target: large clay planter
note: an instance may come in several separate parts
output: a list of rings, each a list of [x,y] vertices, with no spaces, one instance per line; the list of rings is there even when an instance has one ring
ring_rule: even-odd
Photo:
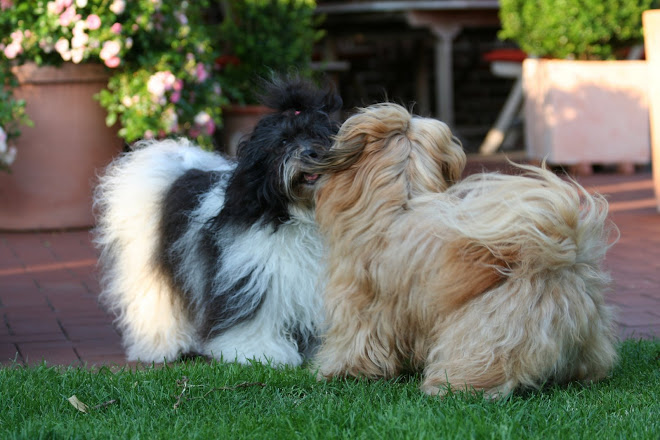
[[[235,156],[238,144],[247,136],[251,133],[259,120],[264,116],[274,111],[266,106],[252,105],[242,106],[236,105],[227,107],[223,111],[223,151],[230,156]]]
[[[643,22],[646,57],[648,61],[649,77],[654,79],[649,82],[650,115],[652,139],[652,156],[653,176],[656,199],[658,211],[660,211],[660,84],[657,82],[660,77],[660,9],[644,11],[643,16]]]
[[[108,128],[105,123],[106,112],[92,96],[107,85],[108,75],[101,65],[83,65],[65,64],[61,68],[44,67],[28,64],[14,69],[21,85],[16,91],[16,98],[26,99],[26,110],[35,127],[23,127],[21,137],[16,141],[17,155],[10,174],[0,173],[0,229],[9,230],[59,229],[91,226],[94,221],[92,213],[92,193],[97,173],[103,167],[121,150],[123,143],[118,137],[116,128]]]
[[[531,159],[540,160],[546,159],[551,163],[566,165],[591,164],[617,164],[626,163],[647,164],[650,160],[648,93],[649,78],[646,61],[582,61],[527,59],[523,63],[523,88],[525,96],[525,137],[527,154]]]

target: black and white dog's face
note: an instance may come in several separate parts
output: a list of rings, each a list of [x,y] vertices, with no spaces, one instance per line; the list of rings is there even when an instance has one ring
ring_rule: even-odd
[[[322,109],[310,109],[306,110],[288,110],[265,116],[255,129],[249,141],[244,144],[239,153],[239,161],[257,162],[263,164],[262,173],[269,190],[277,192],[291,202],[305,202],[313,199],[313,188],[319,176],[308,171],[309,161],[319,157],[332,146],[332,137],[336,132],[336,125],[330,119],[329,114]]]
[[[308,169],[311,165],[310,161],[320,156],[331,146],[340,124],[331,118],[331,113],[341,108],[341,98],[333,91],[321,90],[309,82],[299,79],[287,80],[275,80],[269,84],[261,101],[275,111],[261,119],[248,139],[239,145],[237,153],[238,165],[227,190],[226,199],[221,216],[228,216],[246,223],[262,220],[276,226],[290,219],[291,206],[311,209],[313,205],[315,184],[319,177]]]

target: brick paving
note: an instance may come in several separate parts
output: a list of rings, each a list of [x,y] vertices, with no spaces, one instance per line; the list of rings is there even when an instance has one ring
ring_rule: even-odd
[[[58,232],[0,232],[0,365],[10,365],[15,361],[22,364],[33,365],[45,361],[49,364],[82,366],[103,365],[121,366],[126,364],[119,336],[112,324],[112,318],[99,307],[97,300],[99,289],[96,266],[97,256],[88,230]],[[606,263],[614,278],[614,287],[606,299],[619,308],[617,321],[621,338],[646,338],[660,336],[660,217],[655,208],[651,172],[642,171],[633,175],[597,174],[579,179],[587,188],[607,195],[610,201],[611,217],[620,229],[620,239],[610,250]]]

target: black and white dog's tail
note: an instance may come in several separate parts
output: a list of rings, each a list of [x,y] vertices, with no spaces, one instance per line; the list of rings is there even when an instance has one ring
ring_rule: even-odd
[[[200,339],[194,322],[180,295],[174,292],[175,287],[170,276],[163,271],[159,262],[161,247],[163,199],[177,179],[191,169],[215,172],[219,174],[231,174],[236,164],[217,154],[204,151],[183,139],[137,143],[134,150],[119,157],[106,170],[94,194],[94,204],[97,217],[97,226],[95,230],[95,244],[101,250],[102,287],[101,300],[117,317],[117,325],[122,334],[128,360],[159,361],[175,359],[181,353],[200,352]]]

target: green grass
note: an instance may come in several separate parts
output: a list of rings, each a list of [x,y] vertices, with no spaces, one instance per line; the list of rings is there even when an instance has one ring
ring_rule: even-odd
[[[470,394],[452,394],[442,399],[425,396],[418,389],[419,377],[377,382],[349,380],[317,383],[311,373],[304,369],[275,370],[262,365],[244,366],[196,360],[161,367],[113,372],[106,368],[93,372],[83,369],[61,369],[44,366],[29,368],[13,367],[0,369],[0,439],[78,438],[82,439],[125,438],[163,439],[180,438],[256,438],[279,439],[307,438],[416,439],[422,438],[495,439],[654,439],[660,439],[660,340],[627,340],[620,345],[621,359],[611,378],[589,387],[573,384],[567,387],[553,387],[492,402]],[[73,394],[90,407],[114,400],[119,401],[83,414],[66,400]]]

